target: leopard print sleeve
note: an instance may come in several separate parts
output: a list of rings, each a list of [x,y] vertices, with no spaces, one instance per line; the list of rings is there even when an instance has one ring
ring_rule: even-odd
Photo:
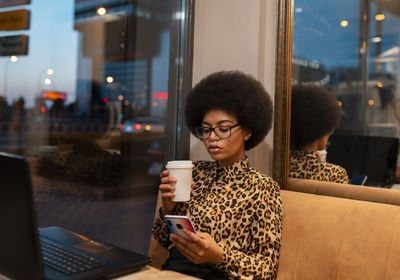
[[[160,206],[158,213],[158,217],[155,219],[152,230],[152,234],[155,240],[161,245],[166,248],[167,248],[171,245],[171,241],[169,239],[169,231],[164,221],[164,216],[163,216],[161,211],[161,207]]]
[[[152,234],[155,240],[157,240],[163,247],[167,248],[172,244],[170,240],[169,239],[169,231],[166,225],[164,218],[161,211],[161,206],[158,211],[158,217],[155,219],[152,230]],[[187,203],[183,202],[179,202],[176,206],[173,214],[176,215],[186,215],[187,213]],[[199,172],[199,165],[201,165],[201,162],[195,162],[194,165],[193,172],[193,176],[197,176]]]
[[[167,248],[172,244],[170,240],[169,239],[169,231],[167,227],[164,219],[164,215],[162,214],[161,207],[160,207],[158,211],[158,217],[155,219],[152,230],[152,234],[155,240],[161,245],[166,248]],[[186,204],[184,203],[178,203],[173,214],[176,215],[185,215],[186,211]]]
[[[280,247],[282,224],[282,204],[280,196],[280,189],[277,183],[271,179],[265,177],[260,184],[259,192],[253,195],[254,203],[252,209],[247,209],[247,211],[253,211],[252,217],[254,217],[251,228],[251,232],[248,242],[248,246],[246,250],[234,249],[227,246],[223,247],[224,251],[223,260],[216,266],[232,279],[276,279]]]
[[[331,177],[329,180],[329,181],[334,182],[348,184],[349,182],[349,178],[346,170],[342,167],[337,165],[326,163],[329,164],[330,168],[329,173],[331,176]]]

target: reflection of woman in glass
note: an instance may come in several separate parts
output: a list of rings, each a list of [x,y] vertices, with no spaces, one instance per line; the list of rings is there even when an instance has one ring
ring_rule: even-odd
[[[214,161],[197,161],[193,170],[193,185],[190,202],[172,202],[175,178],[169,177],[168,170],[162,171],[160,190],[162,194],[162,206],[160,210],[160,217],[154,222],[153,235],[160,244],[169,248],[170,256],[162,268],[177,271],[206,279],[275,279],[277,272],[282,220],[282,209],[278,184],[270,178],[258,172],[250,166],[245,151],[254,147],[262,141],[271,128],[272,110],[272,102],[262,85],[253,78],[239,72],[217,72],[205,78],[193,88],[188,97],[185,110],[185,120],[192,133],[201,139]],[[187,233],[188,241],[174,234],[169,234],[163,218],[164,214],[186,215],[190,216],[199,234]]]
[[[325,162],[323,155],[330,135],[339,125],[341,110],[339,106],[335,95],[331,92],[323,88],[315,86],[297,85],[292,88],[291,117],[291,128],[290,143],[291,147],[289,176],[294,178],[309,179],[342,183],[348,183],[349,179],[346,170],[340,166]]]

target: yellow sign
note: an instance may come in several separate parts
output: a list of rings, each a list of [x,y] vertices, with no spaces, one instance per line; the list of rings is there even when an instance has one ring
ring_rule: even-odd
[[[29,29],[30,17],[30,11],[25,9],[22,9],[18,10],[14,10],[10,11],[0,12],[0,31],[12,31]]]

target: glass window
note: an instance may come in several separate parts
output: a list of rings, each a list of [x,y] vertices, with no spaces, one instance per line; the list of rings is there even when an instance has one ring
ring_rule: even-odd
[[[313,84],[328,88],[336,94],[342,110],[341,124],[330,139],[331,144],[342,135],[355,135],[369,138],[376,143],[378,137],[384,137],[382,145],[391,145],[395,148],[369,145],[369,149],[363,150],[366,146],[360,142],[354,143],[354,147],[360,150],[356,152],[350,150],[342,156],[348,158],[352,167],[346,170],[351,177],[368,169],[369,174],[366,184],[383,187],[391,187],[400,179],[395,179],[397,166],[400,166],[396,144],[400,135],[400,11],[399,0],[369,0],[365,1],[351,0],[320,1],[316,0],[295,0],[294,4],[292,84]],[[365,156],[375,154],[378,149],[382,150],[389,149],[386,155],[377,155],[371,163]],[[373,174],[381,164],[386,166],[381,175]],[[354,153],[358,157],[349,159]],[[380,176],[380,180],[374,180],[375,176]]]
[[[139,1],[119,0],[35,0],[25,5],[0,8],[0,18],[7,12],[24,9],[31,15],[23,19],[29,23],[28,28],[13,30],[0,28],[0,56],[0,151],[25,155],[31,164],[39,226],[58,225],[89,236],[146,254],[148,249],[159,181],[159,174],[164,166],[165,158],[168,93],[168,81],[170,34],[172,16],[170,0]]]

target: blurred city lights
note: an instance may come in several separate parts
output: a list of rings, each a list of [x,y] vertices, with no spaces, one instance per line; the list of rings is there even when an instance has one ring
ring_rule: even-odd
[[[109,84],[114,82],[114,78],[112,76],[108,76],[106,79],[106,82],[109,83]]]
[[[183,12],[176,12],[174,16],[175,19],[180,20],[184,20],[185,18],[185,13]]]
[[[47,78],[44,80],[44,83],[47,85],[51,85],[52,82],[51,79]]]
[[[385,15],[383,14],[378,14],[375,16],[375,20],[380,21],[381,21],[385,19]]]
[[[146,131],[150,131],[151,130],[151,126],[150,125],[146,125],[145,128]]]
[[[46,70],[46,73],[49,75],[53,75],[54,74],[54,70],[50,68]]]
[[[378,43],[382,41],[382,38],[380,37],[374,37],[370,40],[374,43]]]
[[[349,23],[347,20],[343,20],[340,22],[340,26],[345,27],[347,27]]]
[[[383,83],[381,82],[377,82],[376,86],[379,88],[382,88],[383,87]]]
[[[153,98],[156,99],[168,99],[168,93],[166,92],[157,92],[153,94]]]
[[[107,10],[103,7],[99,7],[97,10],[97,14],[101,16],[105,15],[107,12]]]
[[[375,103],[373,99],[369,99],[368,102],[369,107],[370,106],[373,106]]]
[[[18,57],[14,55],[10,57],[11,62],[17,62],[18,61]]]
[[[299,7],[297,8],[295,8],[295,13],[302,13],[303,11],[303,9]]]

